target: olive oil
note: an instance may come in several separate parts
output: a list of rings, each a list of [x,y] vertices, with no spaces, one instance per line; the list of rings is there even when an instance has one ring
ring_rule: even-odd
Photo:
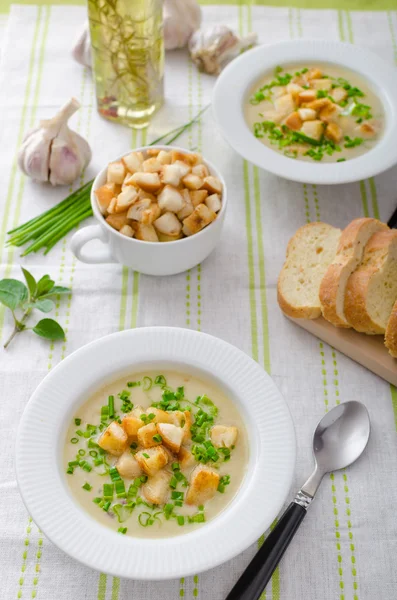
[[[88,0],[88,8],[98,111],[105,118],[119,122],[135,128],[147,127],[151,117],[162,104],[163,96],[164,50],[162,22],[162,0]]]

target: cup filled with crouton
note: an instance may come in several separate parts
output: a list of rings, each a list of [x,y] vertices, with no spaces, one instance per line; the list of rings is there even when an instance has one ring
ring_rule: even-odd
[[[224,219],[227,199],[225,182],[219,171],[199,154],[175,147],[159,146],[136,149],[109,163],[98,175],[93,184],[91,198],[92,208],[99,225],[86,227],[74,235],[71,244],[72,250],[80,261],[89,263],[118,262],[139,272],[151,275],[170,275],[185,271],[203,261],[212,251],[219,240]],[[85,250],[85,245],[92,239],[99,239],[106,247],[97,252]]]
[[[19,489],[30,515],[44,533],[55,545],[75,559],[96,570],[125,578],[148,580],[174,579],[207,570],[229,560],[252,545],[272,523],[283,506],[293,480],[296,446],[293,424],[287,405],[268,374],[248,355],[222,340],[194,330],[170,327],[146,327],[127,330],[103,337],[79,349],[58,365],[42,383],[30,400],[21,421],[16,447],[16,468]]]

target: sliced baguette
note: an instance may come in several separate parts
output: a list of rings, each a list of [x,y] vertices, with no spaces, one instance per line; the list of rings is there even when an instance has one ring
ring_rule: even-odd
[[[319,289],[321,281],[329,265],[334,259],[341,234],[341,230],[321,222],[315,222],[302,226],[291,239],[287,247],[286,260],[279,275],[277,291],[280,308],[286,314],[294,318],[302,318],[315,319],[321,315],[321,308],[319,296]]]
[[[389,351],[390,355],[397,359],[397,300],[396,300],[389,318],[386,329],[385,338],[385,345]]]
[[[397,231],[391,230],[377,232],[371,237],[366,246],[361,264],[350,276],[346,285],[344,309],[346,319],[355,330],[368,334],[384,334],[394,304],[397,297]]]
[[[335,258],[329,266],[321,282],[319,295],[323,317],[337,327],[350,327],[350,326],[344,315],[344,301],[346,286],[348,279],[353,272],[359,265],[362,259],[365,247],[368,241],[375,232],[384,230],[388,230],[388,226],[378,220],[370,218],[360,218],[354,220],[343,230]]]

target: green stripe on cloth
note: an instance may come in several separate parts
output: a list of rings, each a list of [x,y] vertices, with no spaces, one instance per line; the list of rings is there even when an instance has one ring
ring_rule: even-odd
[[[258,338],[257,321],[255,295],[255,282],[253,250],[252,222],[249,178],[247,161],[243,161],[243,172],[245,196],[246,229],[247,241],[248,266],[249,274],[249,294],[250,306],[251,328],[251,350],[252,358],[257,362],[259,357],[258,352]]]
[[[106,594],[107,581],[107,577],[106,574],[101,573],[99,577],[98,586],[98,591],[97,600],[105,600]]]
[[[360,181],[360,189],[362,204],[363,209],[363,213],[365,217],[369,217],[368,203],[367,194],[365,183],[364,181]]]

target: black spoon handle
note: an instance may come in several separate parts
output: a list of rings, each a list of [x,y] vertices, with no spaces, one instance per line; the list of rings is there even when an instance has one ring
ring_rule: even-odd
[[[266,539],[260,549],[226,598],[226,600],[258,600],[263,590],[268,582],[306,514],[306,509],[296,502],[292,502],[287,509],[275,527]]]

